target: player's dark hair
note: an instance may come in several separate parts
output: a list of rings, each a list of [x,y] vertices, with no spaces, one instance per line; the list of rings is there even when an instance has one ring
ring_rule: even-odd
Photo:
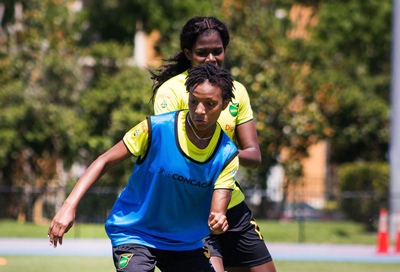
[[[233,90],[233,79],[230,73],[226,69],[222,68],[210,63],[206,62],[206,63],[196,66],[192,68],[188,71],[188,75],[185,83],[186,89],[189,93],[193,91],[198,85],[203,83],[207,81],[211,84],[221,89],[221,94],[224,102],[225,100],[231,101],[234,97]]]
[[[221,37],[224,50],[226,49],[230,39],[228,30],[225,24],[214,17],[192,17],[184,26],[180,34],[180,45],[181,51],[172,57],[164,60],[166,63],[154,71],[149,70],[153,81],[152,96],[150,100],[154,102],[155,96],[159,87],[169,79],[185,71],[191,67],[191,62],[186,57],[184,53],[184,49],[192,50],[193,47],[199,36],[208,31],[218,31]]]

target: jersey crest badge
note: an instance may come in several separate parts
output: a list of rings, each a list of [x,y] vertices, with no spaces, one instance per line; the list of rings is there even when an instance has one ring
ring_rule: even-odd
[[[118,267],[121,269],[125,268],[128,264],[130,260],[134,254],[132,253],[124,253],[126,254],[122,254],[119,259]]]
[[[161,105],[162,108],[166,108],[167,106],[167,104],[164,100],[161,104]]]
[[[229,110],[230,114],[234,117],[236,117],[238,113],[239,103],[232,103],[231,105],[230,103]]]

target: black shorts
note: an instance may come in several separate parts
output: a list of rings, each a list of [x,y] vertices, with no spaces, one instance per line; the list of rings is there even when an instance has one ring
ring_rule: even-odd
[[[193,250],[185,251],[173,251],[150,248],[142,245],[128,244],[113,247],[113,258],[115,267],[117,272],[146,272],[155,271],[156,265],[162,272],[178,272],[180,271],[185,272],[189,271],[198,272],[214,272],[214,270],[209,259],[210,255],[209,250],[205,247]]]
[[[242,203],[232,208],[227,211],[227,217],[229,225],[227,232],[219,235],[213,235],[211,234],[203,240],[206,247],[210,250],[211,256],[215,256],[223,258],[224,267],[251,267],[260,265],[272,261],[272,258],[266,246],[257,224],[253,218],[251,211],[243,201]]]

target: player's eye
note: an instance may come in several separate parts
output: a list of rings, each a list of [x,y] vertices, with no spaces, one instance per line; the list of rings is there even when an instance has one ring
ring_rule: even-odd
[[[223,53],[223,48],[219,48],[215,50],[214,49],[213,54],[215,56],[217,56]]]
[[[196,55],[200,57],[207,57],[208,53],[205,51],[196,51]]]
[[[210,107],[210,109],[215,107],[217,103],[213,102],[207,102],[206,105],[209,109]]]

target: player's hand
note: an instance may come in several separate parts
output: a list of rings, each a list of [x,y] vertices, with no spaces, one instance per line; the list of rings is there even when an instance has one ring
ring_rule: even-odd
[[[50,243],[55,247],[57,247],[58,242],[61,246],[62,245],[63,237],[63,235],[69,231],[69,230],[73,225],[75,218],[75,208],[74,208],[70,205],[68,203],[64,203],[62,207],[55,216],[52,221],[48,231],[48,236],[50,240]]]
[[[229,227],[227,219],[225,214],[213,212],[211,212],[209,216],[208,222],[208,226],[211,233],[215,235],[225,233],[228,228]]]

